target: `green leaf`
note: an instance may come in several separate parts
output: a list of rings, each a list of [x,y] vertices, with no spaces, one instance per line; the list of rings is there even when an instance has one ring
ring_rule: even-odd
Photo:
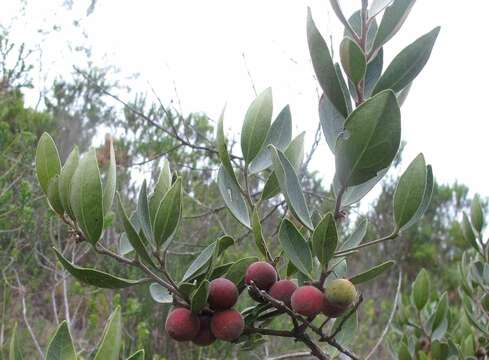
[[[98,270],[76,266],[67,260],[58,250],[54,248],[57,257],[60,262],[67,271],[78,280],[89,285],[95,286],[100,288],[117,289],[125,288],[139,284],[141,282],[132,280],[120,278]]]
[[[427,170],[425,160],[423,155],[419,154],[411,163],[400,178],[395,191],[393,203],[394,211],[394,218],[398,229],[400,229],[414,217],[422,203],[426,188],[427,174]]]
[[[475,236],[475,234],[471,223],[470,222],[468,217],[464,211],[463,215],[462,226],[462,230],[465,240],[475,249],[480,253],[481,252],[479,244]]]
[[[209,281],[207,280],[203,280],[194,292],[191,297],[190,306],[191,304],[191,309],[194,314],[199,314],[205,306],[207,302],[207,300],[209,293]]]
[[[359,185],[377,176],[380,171],[389,167],[398,150],[400,142],[400,111],[395,94],[391,91],[387,90],[371,98],[355,109],[346,120],[344,133],[337,140],[335,156],[336,170],[336,176],[342,187]]]
[[[381,48],[378,52],[376,56],[367,64],[366,74],[365,75],[364,96],[367,98],[371,96],[374,88],[382,73],[383,65],[383,49]]]
[[[57,214],[62,215],[64,214],[64,208],[61,201],[59,190],[59,175],[55,175],[55,176],[51,178],[49,184],[47,193],[47,197],[49,201],[49,203],[52,208]]]
[[[59,175],[61,167],[61,164],[57,148],[51,136],[46,132],[42,134],[39,140],[36,151],[36,170],[39,183],[45,194],[47,194],[49,182],[55,175]]]
[[[166,241],[173,237],[181,218],[182,208],[182,179],[179,177],[168,191],[160,203],[153,226],[156,246],[161,247]]]
[[[479,234],[482,230],[484,225],[484,217],[483,210],[481,204],[479,195],[476,194],[473,199],[471,205],[471,222],[474,227],[474,228]]]
[[[272,92],[271,88],[267,88],[267,89],[257,96],[257,97],[248,108],[242,128],[241,135],[241,146],[244,159],[247,165],[254,159],[262,148],[267,137],[270,127],[273,109]]]
[[[325,93],[323,93],[320,99],[319,104],[319,113],[320,121],[323,133],[326,141],[331,151],[334,153],[337,139],[343,130],[344,126],[345,118],[336,108],[331,102]]]
[[[136,214],[142,231],[145,237],[149,242],[154,243],[152,224],[151,220],[150,209],[148,201],[147,189],[146,180],[144,180],[141,188],[139,194]]]
[[[437,340],[442,339],[448,328],[448,302],[447,293],[445,292],[440,299],[437,305],[432,324],[431,328],[432,332],[432,339]]]
[[[118,360],[122,342],[122,329],[121,312],[120,307],[117,307],[108,320],[103,335],[102,339],[95,356],[93,360]]]
[[[327,95],[330,100],[341,114],[346,117],[348,115],[348,111],[345,98],[335,68],[329,49],[324,39],[317,28],[312,17],[310,8],[308,8],[307,21],[307,36],[310,54],[315,72],[320,85],[323,90]]]
[[[426,64],[430,56],[433,47],[440,30],[441,29],[437,27],[421,37],[401,51],[391,62],[377,83],[372,94],[376,94],[386,89],[390,89],[397,93],[403,89],[416,78]]]
[[[430,294],[430,281],[428,272],[423,268],[418,274],[413,284],[412,293],[412,299],[418,311],[421,311],[426,304],[429,298]]]
[[[102,185],[95,151],[93,148],[79,160],[79,164],[72,178],[70,196],[70,203],[77,222],[84,235],[91,244],[96,244],[102,235],[104,219],[103,208],[103,196]]]
[[[348,114],[352,112],[351,96],[349,91],[348,86],[343,76],[342,69],[341,71],[341,66],[337,63],[335,63],[335,69],[338,79],[340,83],[340,86],[344,96],[347,108]]]
[[[20,349],[19,342],[17,338],[17,323],[15,323],[12,333],[9,345],[9,360],[23,360],[24,358]]]
[[[291,140],[292,130],[292,124],[290,108],[287,104],[282,110],[272,124],[270,130],[262,148],[255,158],[251,163],[249,167],[249,173],[254,174],[262,171],[272,166],[270,151],[266,146],[271,144],[284,151]]]
[[[348,20],[348,22],[351,26],[357,36],[361,37],[363,29],[362,23],[361,10],[358,10],[352,14]],[[377,22],[374,18],[369,21],[369,26],[367,34],[366,49],[371,49],[373,42],[377,32],[378,27]],[[352,38],[351,34],[347,28],[345,28],[344,33],[344,37],[348,37]]]
[[[153,192],[150,198],[149,203],[150,212],[151,224],[153,224],[160,203],[171,186],[172,182],[172,177],[170,168],[168,160],[165,159]]]
[[[367,233],[368,225],[368,218],[363,218],[356,228],[348,238],[340,245],[339,250],[342,251],[349,249],[349,248],[353,248],[359,245],[365,237]]]
[[[395,262],[391,260],[392,261],[387,261],[383,263],[373,267],[370,269],[351,278],[350,280],[354,285],[366,282],[371,280],[388,270],[395,264]]]
[[[416,0],[395,0],[385,11],[377,31],[373,46],[374,51],[380,48],[394,36],[402,26]]]
[[[387,6],[391,4],[393,0],[373,0],[368,10],[368,14],[369,18],[373,18],[374,17],[384,10]]]
[[[341,41],[340,47],[340,57],[342,66],[345,72],[354,84],[358,84],[364,78],[366,71],[367,63],[365,55],[362,50],[355,41],[350,38],[346,37]]]
[[[252,219],[252,228],[255,240],[256,245],[261,254],[266,258],[264,259],[268,259],[271,257],[268,250],[265,240],[263,236],[261,224],[260,219],[258,212],[259,211],[255,208],[253,212]]]
[[[140,349],[142,350],[139,350],[128,358],[126,359],[129,360],[144,360],[145,358],[145,353],[144,349]]]
[[[77,360],[76,353],[69,330],[68,326],[66,321],[63,321],[58,327],[55,333],[50,340],[47,350],[45,360]]]
[[[373,178],[361,184],[353,186],[348,186],[344,192],[341,201],[341,206],[342,208],[353,204],[359,201],[371,191],[378,183],[384,176],[387,172],[388,168],[379,171],[377,175]],[[333,183],[333,187],[336,197],[341,187],[341,183],[340,185],[336,176]]]
[[[246,257],[239,260],[232,265],[231,266],[226,273],[225,278],[233,282],[237,286],[243,281],[247,268],[253,263],[259,260],[258,257]]]
[[[278,237],[281,245],[287,258],[292,262],[297,269],[305,275],[311,277],[312,267],[313,264],[311,251],[308,244],[301,234],[296,228],[292,222],[287,219],[284,219],[280,226]]]
[[[398,354],[398,360],[412,360],[412,357],[409,351],[408,346],[404,343],[402,343],[399,349]]]
[[[434,181],[432,169],[429,164],[426,168],[426,185],[422,201],[416,212],[412,218],[400,229],[403,231],[411,226],[420,220],[420,218],[424,215],[428,208],[430,204],[433,192],[434,185]]]
[[[233,216],[242,224],[247,228],[251,228],[251,226],[249,214],[245,199],[239,188],[228,173],[222,165],[219,169],[217,182],[220,193],[227,207],[230,211]]]
[[[78,165],[79,159],[79,154],[78,147],[75,146],[68,157],[60,172],[58,184],[59,186],[59,196],[63,207],[66,213],[73,219],[75,218],[72,210],[70,200],[71,184],[72,178],[75,172]]]
[[[217,246],[217,242],[213,242],[204,249],[191,264],[186,271],[182,279],[182,283],[190,279],[201,270],[207,266],[211,260],[214,253],[215,247]]]
[[[341,331],[335,336],[335,341],[344,347],[347,347],[353,343],[357,334],[358,326],[358,316],[356,311],[350,316],[346,319],[344,318],[348,315],[348,311],[346,314],[340,317],[335,319],[332,327],[331,332],[335,332],[342,323]],[[336,348],[333,348],[332,352],[329,352],[332,357],[336,358],[337,350]]]
[[[217,128],[216,138],[217,142],[217,147],[221,162],[223,166],[227,173],[228,177],[234,182],[237,187],[240,187],[234,171],[227,148],[226,139],[224,133],[223,125],[224,117],[224,108],[218,121]]]
[[[304,156],[304,137],[305,133],[304,132],[299,135],[293,139],[284,152],[284,153],[287,158],[291,163],[295,171],[299,170],[302,164]],[[266,182],[262,191],[261,198],[262,201],[273,197],[280,193],[280,187],[276,176],[273,171],[268,178]]]
[[[157,283],[152,283],[149,287],[149,291],[152,298],[155,302],[164,304],[173,302],[173,297],[168,290],[161,285]]]
[[[111,210],[116,189],[116,165],[115,154],[112,140],[110,140],[110,160],[109,165],[106,182],[103,193],[103,210],[104,216]]]
[[[276,176],[281,190],[285,197],[289,208],[294,215],[303,225],[312,230],[314,228],[312,224],[310,213],[305,200],[301,185],[293,166],[284,154],[271,145],[270,146],[272,153],[272,159]]]
[[[314,230],[312,237],[312,246],[314,253],[319,260],[325,269],[333,256],[336,250],[337,245],[338,237],[336,226],[333,214],[329,212],[326,215],[316,227]]]
[[[117,193],[118,204],[119,208],[120,215],[121,215],[124,228],[127,238],[130,243],[132,247],[140,258],[155,268],[158,268],[150,256],[141,238],[133,225],[129,219],[124,209],[119,193]]]

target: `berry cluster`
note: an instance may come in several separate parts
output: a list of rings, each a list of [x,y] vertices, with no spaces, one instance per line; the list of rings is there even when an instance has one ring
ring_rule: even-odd
[[[226,278],[217,278],[210,282],[208,300],[209,309],[204,310],[201,314],[194,314],[187,308],[179,307],[172,310],[166,320],[165,329],[170,337],[178,341],[190,341],[200,346],[207,346],[211,344],[217,339],[230,342],[237,340],[243,332],[245,327],[244,319],[240,313],[232,308],[238,300],[239,292],[235,284]],[[335,279],[329,282],[323,291],[312,285],[307,285],[299,287],[289,279],[278,280],[276,269],[268,262],[260,261],[252,264],[248,267],[244,279],[246,285],[253,285],[257,288],[268,293],[272,297],[299,314],[308,317],[313,317],[321,313],[331,318],[335,318],[343,314],[353,303],[357,297],[357,292],[353,284],[348,279]],[[252,298],[259,302],[267,301],[250,288],[249,293]]]

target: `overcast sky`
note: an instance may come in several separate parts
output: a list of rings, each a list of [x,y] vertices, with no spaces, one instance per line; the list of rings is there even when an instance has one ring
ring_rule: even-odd
[[[92,46],[94,63],[116,65],[125,74],[139,73],[140,77],[133,86],[149,92],[150,84],[163,99],[173,99],[176,107],[184,112],[203,111],[215,119],[227,102],[226,126],[237,135],[248,105],[254,96],[248,69],[258,92],[271,85],[273,91],[275,115],[285,104],[290,104],[296,133],[306,130],[309,144],[312,140],[318,123],[317,106],[317,85],[314,80],[305,35],[306,8],[310,5],[317,24],[325,37],[332,35],[336,47],[341,40],[342,26],[331,13],[328,0],[250,0],[246,1],[180,0],[98,0],[95,12],[82,23],[88,37],[82,40],[79,30],[69,26],[70,20],[59,7],[60,0],[30,1],[24,17],[16,22],[10,20],[18,15],[19,1],[3,0],[0,20],[13,22],[13,37],[30,42],[43,37],[35,29],[52,21],[67,25],[63,31],[48,37],[41,47],[50,72],[67,73],[78,60],[66,47],[67,41],[76,39]],[[439,24],[442,28],[429,63],[415,81],[408,99],[402,109],[402,137],[407,143],[404,159],[410,160],[421,151],[433,166],[436,178],[441,182],[461,181],[475,191],[489,196],[489,173],[486,159],[488,128],[485,107],[487,100],[488,69],[487,18],[489,2],[482,0],[450,1],[441,0],[418,0],[402,30],[386,45],[386,62],[414,40]],[[311,166],[323,174],[327,185],[333,176],[334,161],[323,139]],[[360,0],[342,0],[341,4],[348,15],[360,4]],[[75,13],[86,10],[85,2],[75,2]]]

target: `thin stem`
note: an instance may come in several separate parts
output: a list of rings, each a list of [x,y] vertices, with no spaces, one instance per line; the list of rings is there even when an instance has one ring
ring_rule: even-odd
[[[361,244],[355,247],[336,252],[333,257],[339,257],[344,256],[360,249],[374,245],[390,240],[395,239],[399,234],[400,233],[396,230],[391,234],[387,236]]]

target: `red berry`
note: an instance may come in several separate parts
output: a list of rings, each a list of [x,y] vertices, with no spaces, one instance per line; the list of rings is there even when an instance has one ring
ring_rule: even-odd
[[[223,278],[218,278],[211,281],[209,287],[209,293],[208,300],[209,304],[213,309],[218,310],[223,310],[228,309],[235,305],[237,301],[239,293],[237,288],[235,284],[231,281],[227,279]]]
[[[208,346],[212,344],[216,339],[211,330],[211,321],[212,315],[199,315],[200,326],[199,331],[195,338],[193,339],[193,343],[199,346]]]
[[[297,285],[293,282],[289,280],[280,280],[271,287],[269,291],[270,296],[277,300],[281,301],[290,307],[291,301],[291,297],[294,292],[297,288]]]
[[[200,322],[198,317],[192,313],[189,309],[183,308],[176,308],[168,314],[165,324],[165,329],[170,337],[177,341],[188,341],[193,340],[199,331],[200,326]]]
[[[211,321],[211,328],[212,332],[216,338],[221,340],[228,341],[234,341],[240,337],[244,329],[244,320],[242,316],[238,311],[232,310],[225,310],[214,314]]]
[[[291,298],[291,303],[292,309],[296,312],[300,314],[308,317],[317,315],[322,310],[323,306],[323,293],[317,288],[313,286],[304,286],[297,289],[293,294]]]
[[[246,272],[245,279],[245,284],[250,285],[252,280],[258,288],[265,291],[269,289],[277,280],[277,275],[276,271],[274,267],[268,263],[263,261],[259,261],[254,263],[249,266]]]

